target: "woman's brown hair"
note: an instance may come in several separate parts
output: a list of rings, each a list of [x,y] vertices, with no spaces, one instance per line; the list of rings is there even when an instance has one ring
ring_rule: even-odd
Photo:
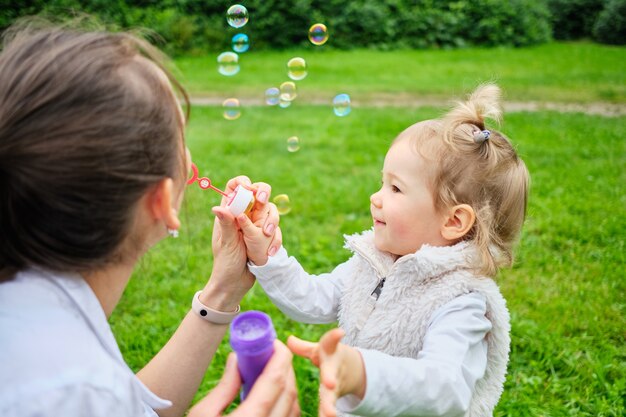
[[[184,169],[184,122],[177,99],[170,84],[188,101],[185,91],[166,68],[163,55],[146,41],[132,34],[79,30],[47,25],[23,23],[8,30],[4,36],[4,47],[0,55],[0,279],[10,278],[15,272],[32,265],[54,270],[86,271],[100,268],[120,256],[119,249],[129,232],[135,205],[149,187],[165,177],[180,178]]]

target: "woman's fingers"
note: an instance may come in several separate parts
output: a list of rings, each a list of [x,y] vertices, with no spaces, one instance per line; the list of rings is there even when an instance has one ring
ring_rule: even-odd
[[[229,180],[226,185],[226,189],[224,190],[227,194],[230,192],[234,191],[238,185],[241,185],[248,189],[251,188],[252,184],[251,180],[247,176],[243,175],[240,175]]]
[[[258,182],[251,185],[255,193],[255,198],[256,202],[262,206],[268,203],[271,193],[271,187],[269,184],[262,182]]]
[[[238,185],[242,185],[245,188],[250,189],[252,185],[251,180],[246,176],[242,175],[233,178],[228,181],[224,190],[225,194],[230,196],[234,191]],[[229,200],[229,198],[223,195],[220,205],[224,207]]]
[[[297,385],[295,373],[294,369],[292,367],[291,373],[291,377],[290,377],[293,383],[293,385],[296,389],[295,396],[289,416],[292,417],[298,417],[301,415],[301,411],[298,400],[297,389]]]
[[[221,414],[235,398],[238,393],[241,386],[241,382],[237,366],[236,355],[232,352],[227,359],[225,371],[218,385],[190,410],[188,417],[216,417],[221,415]]]
[[[295,372],[291,369],[288,376],[286,385],[271,413],[269,417],[289,417],[294,416],[294,404],[298,405],[298,400],[295,376]],[[299,412],[299,405],[297,409]],[[300,414],[295,414],[296,416]]]
[[[224,207],[213,207],[212,210],[217,217],[212,238],[212,242],[215,248],[218,240],[221,240],[221,246],[235,246],[239,244],[239,227],[233,215]]]
[[[277,340],[274,343],[274,353],[270,359],[245,400],[230,416],[237,417],[269,417],[278,401],[279,397],[285,392],[289,375],[293,371],[292,364],[292,360],[293,356],[284,344]]]

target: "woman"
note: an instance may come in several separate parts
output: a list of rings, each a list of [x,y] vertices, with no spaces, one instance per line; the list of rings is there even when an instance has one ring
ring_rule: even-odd
[[[185,119],[172,85],[188,100],[183,89],[165,68],[160,53],[144,41],[125,33],[88,32],[54,27],[37,27],[33,24],[16,26],[5,34],[5,46],[0,59],[0,297],[0,416],[182,416],[186,411],[242,299],[254,282],[246,267],[245,247],[234,219],[224,207],[214,208],[217,218],[213,234],[214,265],[210,279],[194,303],[210,313],[203,316],[190,310],[166,345],[136,376],[125,364],[107,321],[120,299],[139,258],[155,244],[179,228],[178,212],[191,159],[184,144]],[[279,342],[275,344],[275,354],[249,396],[231,416],[286,416],[299,414],[290,352]],[[234,357],[230,357],[221,383],[189,413],[194,416],[218,416],[235,397],[240,385]],[[251,216],[256,223],[278,225],[278,213],[268,199],[270,188],[265,184],[251,184],[246,177],[238,177],[228,182],[227,193],[240,184],[248,184],[257,194],[257,203]],[[280,235],[269,234],[268,249],[280,246]]]

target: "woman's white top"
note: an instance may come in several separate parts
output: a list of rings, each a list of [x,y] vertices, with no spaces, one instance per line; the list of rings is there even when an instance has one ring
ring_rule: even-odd
[[[458,297],[439,308],[432,316],[422,349],[417,359],[396,357],[374,350],[359,349],[362,355],[366,372],[366,392],[362,400],[350,395],[340,398],[337,403],[339,411],[366,416],[398,415],[407,416],[430,415],[463,416],[470,403],[476,381],[483,377],[487,364],[487,343],[484,336],[492,329],[491,323],[485,316],[487,299],[479,293],[471,293]],[[250,269],[273,302],[287,315],[295,320],[310,323],[331,323],[336,321],[341,298],[344,278],[349,276],[352,266],[350,260],[338,266],[330,273],[315,276],[307,273],[295,258],[287,256],[286,249],[282,249],[263,266],[248,265]]]
[[[7,417],[120,417],[157,416],[154,409],[168,408],[172,403],[156,396],[142,383],[124,361],[100,303],[86,282],[78,275],[60,275],[36,269],[31,269],[17,274],[14,279],[0,284],[0,416]]]

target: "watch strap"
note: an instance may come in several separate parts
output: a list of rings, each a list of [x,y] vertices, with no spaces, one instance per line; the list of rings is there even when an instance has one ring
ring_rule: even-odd
[[[199,296],[202,291],[199,291],[194,294],[192,302],[192,309],[198,316],[204,320],[208,321],[215,324],[227,324],[231,323],[234,318],[239,314],[240,310],[239,304],[234,312],[224,312],[215,310],[210,308],[206,306],[199,300]]]

